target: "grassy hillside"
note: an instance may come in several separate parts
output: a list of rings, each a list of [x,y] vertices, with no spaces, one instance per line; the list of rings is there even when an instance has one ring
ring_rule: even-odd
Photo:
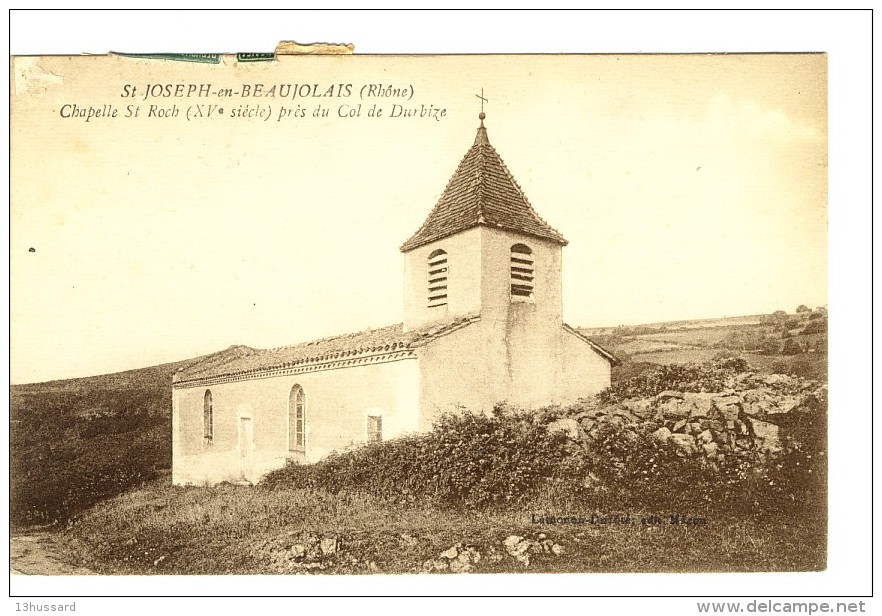
[[[802,310],[789,315],[781,310],[774,314],[649,324],[628,327],[584,328],[579,331],[602,344],[627,363],[645,362],[659,364],[706,362],[719,357],[740,356],[748,360],[753,368],[768,373],[794,374],[820,380],[826,380],[827,366],[827,314],[825,309],[809,310]]]
[[[130,371],[91,377],[12,386],[10,392],[10,519],[14,526],[63,522],[97,502],[155,477],[171,467],[171,378],[177,370],[207,358],[222,356],[236,350],[229,349],[212,355]]]

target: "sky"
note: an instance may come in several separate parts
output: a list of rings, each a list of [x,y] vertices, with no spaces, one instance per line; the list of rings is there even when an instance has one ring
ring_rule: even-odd
[[[205,354],[237,344],[268,348],[402,321],[402,256],[397,247],[420,226],[473,140],[483,89],[489,138],[539,214],[570,241],[564,250],[564,319],[572,325],[591,327],[764,313],[827,304],[827,56],[826,55],[695,55],[495,56],[299,58],[276,65],[199,65],[142,60],[65,58],[20,60],[12,116],[12,186],[10,258],[12,383],[105,373]],[[444,108],[444,118],[389,118],[393,98],[261,99],[234,97],[223,120],[187,121],[183,117],[85,120],[60,117],[61,104],[113,105],[122,116],[128,104],[167,107],[218,103],[218,99],[141,99],[146,84],[182,82],[236,88],[241,84],[354,84],[410,85],[415,95],[404,106]],[[301,105],[309,112],[324,102],[330,117],[276,120],[280,107]],[[271,120],[230,117],[231,109],[270,107]],[[338,107],[362,102],[362,116],[339,118]],[[374,103],[386,109],[387,118],[367,118],[367,109]],[[140,89],[134,99],[122,98],[125,84]]]

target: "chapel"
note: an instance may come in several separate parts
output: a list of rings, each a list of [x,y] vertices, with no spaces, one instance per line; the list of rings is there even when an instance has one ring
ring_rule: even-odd
[[[444,412],[489,412],[499,402],[526,409],[573,402],[608,387],[616,357],[562,321],[562,249],[568,241],[538,215],[489,140],[482,111],[477,135],[423,224],[400,248],[404,262],[403,323],[269,350],[232,347],[181,370],[173,378],[173,483],[207,485],[225,481],[253,481],[290,460],[311,463],[334,451],[429,429]]]

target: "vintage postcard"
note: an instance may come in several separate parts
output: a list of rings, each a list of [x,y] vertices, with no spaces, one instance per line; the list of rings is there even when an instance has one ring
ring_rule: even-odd
[[[274,54],[14,56],[11,66],[11,564],[14,574],[144,576],[184,576],[354,576],[358,579],[503,574],[819,572],[827,565],[827,62],[826,54],[360,56],[343,47],[306,54],[289,46]]]

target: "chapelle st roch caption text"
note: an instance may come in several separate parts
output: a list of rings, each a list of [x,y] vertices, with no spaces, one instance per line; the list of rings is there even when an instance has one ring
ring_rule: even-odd
[[[61,117],[89,122],[117,118],[129,119],[138,118],[161,119],[180,118],[188,121],[219,118],[247,119],[279,122],[299,118],[413,118],[440,121],[447,116],[447,109],[431,103],[413,101],[415,92],[413,84],[370,83],[359,85],[348,83],[325,84],[311,83],[282,83],[278,84],[244,83],[229,87],[208,83],[147,83],[122,85],[120,95],[121,103],[66,102],[57,110]]]

